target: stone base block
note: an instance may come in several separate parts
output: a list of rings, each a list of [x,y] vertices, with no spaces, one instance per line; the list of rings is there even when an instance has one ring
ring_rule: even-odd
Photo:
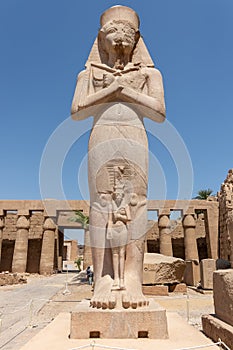
[[[219,319],[220,319],[230,325],[233,326],[233,269],[229,269],[225,270],[219,270],[214,272],[213,282],[214,288],[214,299],[215,313]]]
[[[172,293],[186,293],[187,291],[187,287],[185,283],[181,283],[179,284],[169,285],[169,292]]]
[[[88,301],[82,301],[71,314],[71,329],[70,338],[75,339],[102,338],[109,339],[125,339],[134,338],[167,339],[168,337],[166,310],[150,299],[150,303],[148,307],[143,307],[136,309],[115,309],[111,310],[95,309],[90,307]]]
[[[200,280],[200,265],[195,261],[186,261],[186,267],[184,275],[184,281],[187,285],[192,286],[196,286],[199,284]]]
[[[233,343],[233,327],[226,323],[222,321],[216,317],[212,315],[206,315],[202,316],[202,326],[204,334],[214,341],[215,342],[216,342],[220,339],[231,349],[232,349]]]
[[[213,288],[213,274],[216,269],[216,260],[214,259],[202,259],[200,265],[201,283],[202,290],[203,289],[212,290]]]
[[[158,285],[154,285],[156,286],[143,286],[142,289],[144,295],[150,295],[163,296],[167,296],[169,295],[168,290],[168,286]]]
[[[148,284],[161,284],[176,283],[180,283],[183,279],[186,263],[182,259],[155,253],[144,253],[143,272],[143,284],[147,285]]]

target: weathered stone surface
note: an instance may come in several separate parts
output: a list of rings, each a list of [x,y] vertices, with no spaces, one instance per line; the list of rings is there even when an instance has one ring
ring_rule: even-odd
[[[233,341],[233,327],[222,321],[216,317],[212,315],[203,315],[202,318],[202,326],[204,334],[214,341],[214,342],[218,342],[220,338],[229,348],[230,349],[232,349]]]
[[[17,230],[22,229],[29,229],[30,225],[30,223],[28,219],[24,216],[19,216],[17,221],[16,226]]]
[[[143,284],[154,284],[175,283],[180,283],[183,279],[186,264],[184,260],[159,254],[153,253],[147,253],[144,255],[143,272]]]
[[[90,238],[90,234],[89,230],[85,230],[84,239],[84,245],[83,262],[83,269],[86,270],[88,266],[89,266],[93,265],[92,256],[91,247]]]
[[[196,220],[195,215],[194,215],[189,214],[184,216],[183,220],[184,234],[185,254],[185,260],[199,260],[198,253],[197,245],[195,227],[196,229]]]
[[[15,273],[9,273],[4,272],[0,273],[0,286],[10,285],[17,284],[27,283],[27,280],[23,275]]]
[[[221,188],[218,194],[219,208],[219,238],[220,254],[220,258],[227,260],[231,262],[231,266],[233,269],[233,169],[229,169],[227,176],[223,183],[222,182]]]
[[[159,218],[158,222],[159,232],[160,252],[160,254],[161,254],[169,256],[173,256],[172,244],[171,233],[171,224],[170,220],[169,215],[160,215]]]
[[[129,309],[122,311],[122,309],[107,310],[94,309],[89,307],[89,303],[86,301],[81,302],[71,314],[71,330],[70,337],[73,339],[87,339],[95,335],[95,337],[104,338],[117,339],[146,337],[152,339],[164,339],[168,338],[167,322],[165,309],[161,307],[151,299],[149,307],[143,307],[139,309]]]
[[[184,281],[187,285],[192,286],[198,286],[200,282],[200,267],[199,263],[195,260],[196,261],[186,261],[186,268],[184,274]]]
[[[68,261],[72,261],[74,262],[77,258],[79,254],[78,253],[78,241],[76,240],[65,240],[63,246],[63,259]],[[64,253],[65,251],[65,255]]]
[[[55,243],[55,230],[56,228],[52,219],[48,217],[45,221],[44,225],[44,229],[42,245],[41,253],[40,266],[40,273],[43,274],[52,274],[54,271],[54,263]]]
[[[216,260],[214,259],[203,259],[200,264],[201,280],[201,287],[204,289],[213,289],[213,274],[216,269]]]
[[[169,292],[176,293],[186,293],[187,291],[187,287],[185,283],[178,283],[180,284],[169,285]]]
[[[215,313],[219,319],[220,318],[223,321],[233,326],[233,269],[228,269],[230,270],[221,270],[215,271],[213,277],[214,299]]]
[[[167,296],[169,295],[168,290],[168,286],[160,285],[155,285],[151,286],[143,286],[142,288],[143,294],[148,295]]]
[[[159,123],[165,120],[165,106],[162,77],[160,72],[155,68],[149,53],[140,34],[139,28],[140,22],[137,13],[129,7],[118,5],[105,10],[100,19],[101,27],[86,64],[86,69],[79,74],[72,104],[71,113],[73,119],[78,120],[93,116],[94,122],[88,145],[88,174],[90,198],[90,222],[89,226],[95,276],[95,283],[94,294],[90,304],[94,307],[115,307],[114,290],[125,290],[124,300],[122,300],[122,307],[127,308],[141,307],[146,301],[141,288],[143,254],[147,222],[148,145],[147,135],[142,121],[145,116]]]

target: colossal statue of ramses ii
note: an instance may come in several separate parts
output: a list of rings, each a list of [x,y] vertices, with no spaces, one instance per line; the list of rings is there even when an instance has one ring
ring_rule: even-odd
[[[165,111],[163,85],[160,72],[156,69],[140,34],[139,29],[139,19],[136,13],[130,8],[123,6],[114,6],[103,13],[101,17],[101,27],[86,64],[86,69],[79,74],[72,104],[72,118],[78,120],[91,116],[95,119],[89,141],[88,162],[88,172],[91,207],[90,212],[90,232],[95,280],[94,294],[91,303],[92,307],[103,308],[114,308],[119,305],[124,308],[146,306],[148,303],[143,294],[141,285],[145,236],[147,223],[148,150],[147,137],[142,118],[147,117],[157,122],[162,122],[165,118]]]

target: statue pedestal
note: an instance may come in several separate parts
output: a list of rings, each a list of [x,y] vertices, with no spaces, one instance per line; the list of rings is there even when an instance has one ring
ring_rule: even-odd
[[[167,339],[168,337],[167,323],[166,310],[152,300],[150,300],[149,306],[136,309],[131,309],[117,308],[112,310],[108,309],[105,310],[93,308],[89,306],[90,302],[85,300],[79,303],[71,315],[71,329],[70,338],[75,339],[102,338],[118,339],[139,338],[162,339]]]

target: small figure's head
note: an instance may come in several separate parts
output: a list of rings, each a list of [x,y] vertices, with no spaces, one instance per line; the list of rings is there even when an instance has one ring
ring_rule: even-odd
[[[116,189],[113,193],[113,199],[116,203],[118,205],[121,203],[124,197],[124,192],[120,190]]]
[[[140,36],[139,29],[139,19],[135,11],[125,6],[114,6],[109,9],[103,13],[100,20],[101,24],[101,28],[99,32],[99,39],[106,54],[114,53],[114,52],[118,55],[130,56]]]
[[[114,199],[119,198],[123,198],[124,196],[124,192],[117,189],[113,192],[113,197]]]

